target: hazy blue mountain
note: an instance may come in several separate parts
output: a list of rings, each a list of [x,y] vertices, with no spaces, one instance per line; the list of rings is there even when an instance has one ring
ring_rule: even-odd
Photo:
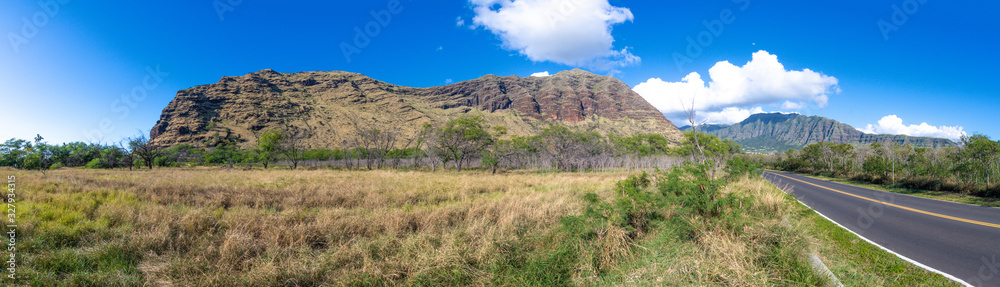
[[[753,114],[744,121],[729,126],[723,125],[710,125],[700,126],[698,131],[734,140],[743,145],[745,150],[766,152],[800,148],[812,143],[821,142],[860,144],[879,142],[895,142],[901,144],[908,144],[918,147],[946,147],[957,146],[952,140],[938,138],[922,137],[912,137],[903,135],[873,134],[864,133],[851,126],[832,119],[816,116],[806,116],[798,114],[769,113]],[[690,126],[681,127],[681,131],[690,131]]]

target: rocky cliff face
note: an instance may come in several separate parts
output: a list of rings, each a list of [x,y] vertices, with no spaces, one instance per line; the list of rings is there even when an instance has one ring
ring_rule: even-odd
[[[440,87],[416,88],[387,84],[359,74],[344,72],[324,72],[278,73],[272,70],[263,70],[238,77],[224,77],[217,83],[179,91],[173,101],[164,109],[160,119],[150,132],[153,143],[169,146],[183,143],[201,145],[224,139],[246,146],[253,143],[257,134],[266,129],[292,126],[311,131],[307,144],[311,147],[334,147],[351,131],[350,122],[359,118],[376,120],[405,134],[413,134],[425,123],[438,124],[463,114],[473,113],[483,116],[489,124],[506,126],[511,134],[526,135],[535,133],[553,123],[581,129],[623,135],[642,133],[657,133],[675,141],[681,141],[680,131],[651,105],[622,82],[610,76],[600,76],[581,70],[565,71],[549,77],[485,76],[481,78]]]
[[[954,142],[946,139],[922,137],[912,137],[901,135],[873,134],[866,134],[850,126],[831,119],[815,116],[806,116],[794,114],[769,113],[771,114],[756,114],[739,123],[726,127],[714,127],[710,129],[706,129],[706,133],[735,140],[750,149],[759,150],[781,150],[789,148],[800,148],[806,145],[819,142],[862,144],[878,142],[895,142],[901,144],[908,144],[918,147],[944,147],[955,146]]]

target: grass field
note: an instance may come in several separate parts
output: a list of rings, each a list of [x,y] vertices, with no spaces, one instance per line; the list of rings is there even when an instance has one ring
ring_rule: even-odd
[[[620,173],[483,173],[303,170],[237,170],[200,168],[131,171],[62,169],[44,173],[0,169],[4,173],[18,177],[18,284],[37,286],[457,286],[669,285],[780,286],[824,285],[828,282],[810,268],[805,258],[810,253],[829,249],[829,234],[816,231],[815,222],[791,199],[759,177],[739,177],[718,188],[688,172],[658,173],[647,179]],[[882,263],[845,255],[832,257],[835,272],[863,272]],[[857,284],[892,281],[903,273],[921,270],[898,268],[864,277]]]

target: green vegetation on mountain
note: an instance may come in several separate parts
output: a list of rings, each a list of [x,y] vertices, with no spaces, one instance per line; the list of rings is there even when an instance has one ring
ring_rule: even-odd
[[[698,128],[699,132],[710,134],[723,138],[735,140],[749,151],[767,152],[801,148],[813,143],[824,142],[839,144],[854,144],[885,143],[908,144],[914,147],[936,148],[943,147],[955,147],[955,143],[947,139],[924,137],[912,137],[903,135],[873,134],[864,133],[850,126],[831,119],[817,116],[806,116],[798,114],[767,113],[753,115],[741,122],[730,126],[710,125]],[[690,126],[684,126],[682,130],[690,130]]]

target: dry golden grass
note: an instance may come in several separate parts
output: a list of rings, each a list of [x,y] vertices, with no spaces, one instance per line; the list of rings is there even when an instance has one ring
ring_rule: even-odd
[[[760,178],[744,178],[727,184],[721,192],[751,198],[727,209],[723,214],[741,214],[740,219],[718,218],[709,220],[684,212],[680,206],[667,207],[655,229],[638,234],[615,225],[592,225],[594,238],[581,241],[580,234],[565,231],[560,220],[583,213],[585,193],[594,193],[607,200],[622,196],[613,190],[626,173],[511,173],[495,175],[485,173],[301,170],[258,170],[242,171],[208,168],[125,171],[64,169],[42,173],[4,170],[19,176],[22,226],[24,236],[22,274],[26,285],[115,286],[429,286],[551,285],[542,279],[560,277],[560,284],[595,285],[698,285],[755,286],[794,285],[814,279],[790,278],[798,267],[781,263],[799,257],[812,248],[807,236],[781,219],[796,214],[795,202]]]
[[[624,174],[515,174],[395,172],[389,171],[301,171],[275,170],[233,171],[221,169],[199,168],[128,171],[60,170],[46,173],[17,172],[27,216],[25,232],[36,239],[25,266],[39,266],[60,249],[79,253],[79,258],[91,258],[107,244],[121,246],[135,269],[134,283],[158,286],[280,285],[407,284],[421,285],[419,278],[452,271],[468,274],[473,285],[490,285],[490,273],[483,270],[510,244],[526,233],[544,234],[557,227],[559,218],[580,212],[580,194],[588,191],[607,195],[614,182],[623,178]],[[87,266],[55,272],[42,268],[25,271],[30,276],[44,277],[36,285],[58,284],[78,279],[98,284],[117,281],[103,273],[87,271]],[[608,233],[608,248],[622,252],[621,234]],[[47,240],[58,235],[71,238],[63,241]]]

